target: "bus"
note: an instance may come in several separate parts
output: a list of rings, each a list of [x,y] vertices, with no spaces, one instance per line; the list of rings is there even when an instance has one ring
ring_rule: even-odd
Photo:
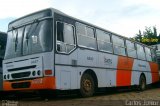
[[[5,50],[7,39],[7,33],[1,32],[0,33],[0,91],[4,90],[3,89],[3,83],[2,85],[3,81],[3,76],[2,71],[3,73],[2,68],[2,62],[4,58]]]
[[[3,64],[3,85],[5,91],[48,91],[46,92],[58,91],[60,92],[74,90],[79,91],[82,97],[88,97],[94,95],[94,94],[98,88],[131,86],[134,85],[138,86],[140,90],[145,90],[146,85],[154,83],[159,80],[158,73],[158,65],[156,59],[155,51],[151,48],[138,42],[135,42],[127,38],[117,34],[81,20],[77,19],[66,14],[60,11],[53,8],[49,8],[22,17],[15,20],[9,23],[8,28],[8,36],[6,50],[4,59]]]

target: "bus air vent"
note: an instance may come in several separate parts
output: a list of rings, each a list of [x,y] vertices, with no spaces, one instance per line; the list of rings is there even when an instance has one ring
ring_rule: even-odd
[[[32,72],[23,72],[19,73],[15,73],[11,74],[12,78],[20,78],[29,77],[31,73]]]
[[[12,83],[12,88],[16,89],[19,88],[29,88],[31,84],[30,82],[22,82],[18,83]]]
[[[36,68],[36,65],[34,65],[30,66],[20,67],[18,68],[8,69],[9,72],[14,71],[18,71],[23,70]]]

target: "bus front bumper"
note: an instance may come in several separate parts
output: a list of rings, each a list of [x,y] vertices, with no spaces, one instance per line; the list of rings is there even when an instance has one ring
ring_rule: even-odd
[[[49,89],[56,89],[56,85],[55,81],[56,81],[55,77],[51,76],[50,77],[46,77],[33,79],[29,80],[17,81],[3,81],[3,90],[6,91],[21,90],[34,90]]]

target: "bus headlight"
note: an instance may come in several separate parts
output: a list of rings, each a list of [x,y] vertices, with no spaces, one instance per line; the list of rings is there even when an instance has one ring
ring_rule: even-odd
[[[6,75],[4,75],[4,79],[6,79]]]
[[[34,70],[32,73],[32,76],[35,76],[36,74],[36,72]]]
[[[37,75],[41,76],[39,75],[41,75],[41,71],[39,69],[37,72]]]
[[[8,73],[7,78],[8,79],[10,79],[10,75]]]

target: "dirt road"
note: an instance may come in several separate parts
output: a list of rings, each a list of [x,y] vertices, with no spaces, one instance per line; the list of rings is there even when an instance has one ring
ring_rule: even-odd
[[[48,100],[42,100],[38,97],[36,98],[32,98],[17,100],[6,101],[8,100],[2,100],[1,103],[4,106],[125,106],[160,106],[160,88],[152,88],[142,92],[138,92],[131,90],[121,90],[103,93],[97,94],[95,96],[87,98],[81,98],[77,96],[60,96],[54,99]],[[4,105],[5,103],[11,104],[13,105]]]

